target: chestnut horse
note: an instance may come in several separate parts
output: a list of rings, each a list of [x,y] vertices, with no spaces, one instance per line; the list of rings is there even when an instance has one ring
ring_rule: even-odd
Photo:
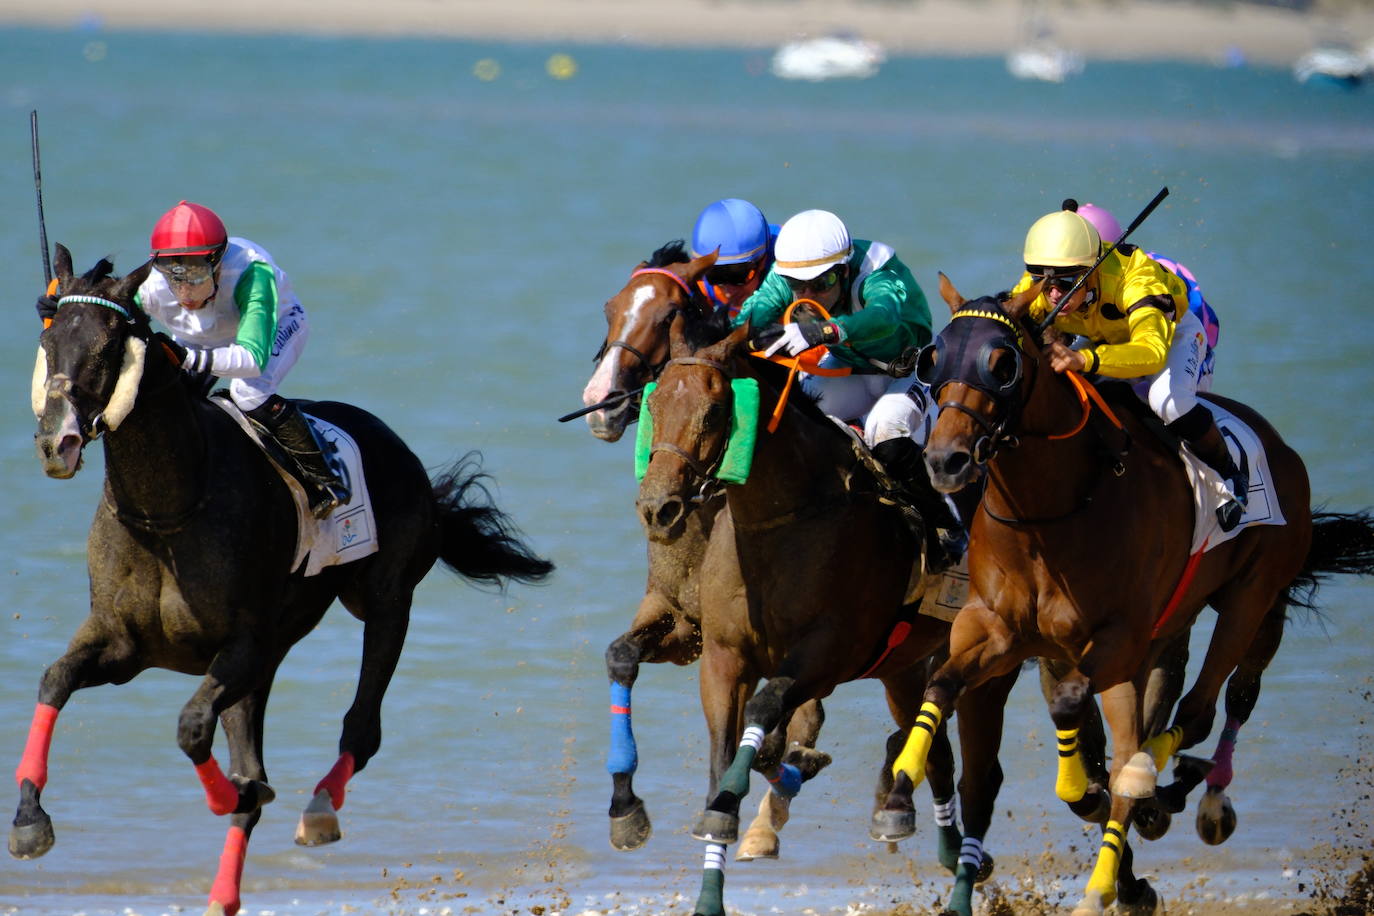
[[[41,804],[55,719],[76,689],[123,682],[154,666],[203,678],[180,713],[176,741],[195,767],[211,812],[231,818],[207,913],[232,916],[240,906],[240,881],[249,837],[275,793],[268,783],[262,753],[266,705],[276,671],[292,645],[312,631],[336,598],[365,625],[357,695],[344,718],[336,764],[317,786],[298,827],[297,843],[314,845],[340,839],[338,816],[350,777],[364,769],[381,745],[381,702],[402,651],[414,588],[438,560],[470,580],[494,585],[544,579],[554,567],[521,544],[506,516],[486,501],[480,472],[463,460],[432,482],[418,458],[377,417],[342,402],[313,402],[308,411],[347,432],[362,451],[378,551],[309,576],[294,568],[298,515],[288,488],[259,447],[177,367],[133,297],[152,264],[115,279],[109,260],[76,278],[68,250],[59,245],[55,262],[61,299],[52,324],[42,333],[33,389],[38,454],[49,477],[70,478],[79,470],[86,445],[102,440],[106,483],[88,536],[89,614],[62,657],[45,671],[26,747],[16,774],[21,798],[9,840],[10,854],[25,859],[44,855],[55,842],[51,821]],[[227,776],[212,754],[217,718],[224,728],[230,756]]]
[[[611,846],[622,851],[644,846],[653,830],[649,814],[632,787],[639,756],[631,722],[631,694],[641,663],[692,664],[699,656],[701,647],[698,570],[708,536],[725,499],[720,495],[702,501],[670,539],[652,538],[648,540],[648,570],[645,591],[629,629],[610,643],[605,654],[611,694],[611,746],[606,765],[613,781],[609,813]],[[608,333],[595,357],[597,365],[582,394],[586,406],[602,405],[586,414],[593,435],[613,443],[638,416],[641,390],[660,373],[669,356],[669,325],[678,314],[687,315],[702,334],[716,334],[709,305],[697,282],[715,260],[714,253],[691,260],[680,240],[665,244],[633,269],[626,285],[605,304]],[[771,792],[762,799],[759,814],[737,848],[737,859],[776,858],[779,852],[778,830],[788,817],[788,800]],[[829,757],[813,750],[824,714],[818,701],[807,705],[793,717],[787,743],[807,774],[812,775],[828,763]]]
[[[1278,510],[1287,524],[1246,526],[1237,536],[1190,558],[1194,504],[1181,461],[1132,411],[1123,411],[1120,429],[1087,422],[1095,392],[1053,372],[1027,314],[1039,287],[1004,302],[990,297],[967,303],[942,274],[941,292],[953,316],[917,368],[936,396],[941,410],[925,454],[933,485],[945,492],[957,490],[982,466],[990,479],[972,529],[970,551],[971,597],[952,624],[949,660],[932,675],[920,716],[937,725],[962,693],[1006,674],[1034,655],[1056,659],[1070,670],[1052,691],[1049,707],[1059,738],[1060,764],[1056,792],[1065,801],[1081,800],[1087,785],[1075,747],[1085,710],[1098,692],[1113,736],[1109,819],[1094,870],[1075,915],[1098,914],[1114,899],[1119,856],[1137,799],[1153,795],[1156,772],[1176,749],[1198,744],[1210,731],[1221,686],[1234,671],[1231,718],[1243,722],[1257,696],[1258,676],[1276,651],[1288,604],[1327,572],[1368,571],[1371,524],[1366,514],[1318,516],[1315,532],[1304,463],[1254,410],[1231,400],[1210,397],[1250,426],[1263,442]],[[1193,624],[1205,604],[1218,615],[1204,664],[1193,687],[1178,705],[1173,729],[1153,736],[1143,730],[1144,694],[1152,667],[1167,645]],[[887,804],[901,807],[918,779],[928,739],[916,729],[894,767],[894,789]]]
[[[708,843],[697,914],[723,914],[723,848],[737,839],[740,801],[748,791],[750,768],[795,792],[801,783],[783,755],[782,730],[800,705],[826,697],[841,683],[871,676],[883,682],[894,719],[901,730],[889,744],[886,773],[901,743],[900,735],[914,723],[926,681],[926,660],[944,647],[950,625],[903,602],[921,544],[898,509],[881,500],[878,481],[847,435],[810,400],[797,394],[789,400],[775,433],[758,432],[747,477],[724,486],[720,480],[741,428],[761,430],[786,386],[786,369],[749,355],[748,327],[738,328],[722,341],[697,349],[685,337],[685,320],[673,322],[671,356],[647,402],[652,424],[651,450],[637,505],[650,538],[671,538],[689,519],[701,495],[724,487],[727,507],[715,521],[700,568],[702,654],[699,686],[710,739],[709,803],[692,834]],[[989,706],[999,716],[1004,694]],[[971,892],[973,872],[964,876]]]

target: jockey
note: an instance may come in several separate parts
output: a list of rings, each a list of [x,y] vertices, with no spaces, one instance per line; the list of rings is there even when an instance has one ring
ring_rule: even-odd
[[[910,379],[893,379],[869,360],[891,363],[910,348],[922,346],[931,339],[931,317],[923,290],[889,245],[877,241],[852,240],[839,216],[824,210],[806,210],[785,221],[778,234],[775,248],[776,262],[757,291],[746,300],[733,322],[735,326],[750,324],[769,355],[782,351],[793,356],[822,343],[829,349],[818,365],[823,368],[849,368],[853,374],[838,377],[803,375],[802,388],[827,413],[845,420],[863,419],[865,441],[871,446],[894,437],[913,437],[924,443],[923,417],[926,399],[919,387],[913,392]],[[803,319],[779,328],[775,325],[792,302],[802,299],[817,301],[833,316],[827,321]]]
[[[137,291],[136,302],[170,331],[170,347],[188,374],[228,378],[231,400],[290,453],[311,486],[310,509],[321,520],[351,497],[347,488],[329,467],[320,443],[296,404],[277,395],[277,389],[304,349],[309,330],[306,312],[294,294],[289,279],[264,249],[245,238],[228,237],[223,223],[212,210],[183,200],[159,219],[151,232],[150,253],[155,268]]]
[[[1147,256],[1157,261],[1168,270],[1181,278],[1187,287],[1189,309],[1202,323],[1207,340],[1206,356],[1199,370],[1198,391],[1211,391],[1215,360],[1215,349],[1219,341],[1219,317],[1206,301],[1195,277],[1187,267],[1154,251],[1146,251]],[[1116,219],[1107,209],[1090,203],[1076,205],[1076,211],[1094,225],[1105,244],[1120,237],[1121,229]],[[1064,209],[1074,210],[1072,199],[1064,201]]]
[[[1189,309],[1186,282],[1132,244],[1109,249],[1106,258],[1058,313],[1053,328],[1086,338],[1087,347],[1075,351],[1056,339],[1048,348],[1049,361],[1056,372],[1075,371],[1131,381],[1136,392],[1197,457],[1218,472],[1231,491],[1231,499],[1216,511],[1222,530],[1233,530],[1244,513],[1249,475],[1235,464],[1208,408],[1197,397],[1200,370],[1206,355],[1206,336],[1201,322]],[[1020,293],[1043,281],[1043,292],[1030,306],[1031,317],[1041,320],[1060,304],[1066,292],[1090,269],[1104,249],[1097,230],[1091,221],[1072,209],[1062,209],[1038,219],[1028,230],[1023,251],[1026,272],[1011,292]]]
[[[924,386],[910,378],[894,378],[873,362],[892,363],[912,348],[924,346],[932,338],[932,320],[923,290],[889,244],[852,238],[839,216],[825,210],[806,210],[786,220],[777,234],[774,265],[758,290],[746,300],[733,322],[755,328],[755,340],[770,356],[781,351],[794,356],[823,343],[828,349],[818,368],[852,370],[845,376],[801,375],[802,388],[824,412],[845,421],[862,421],[866,443],[927,519],[927,559],[932,569],[956,562],[964,544],[962,528],[944,499],[932,488],[920,453],[929,434],[927,412],[931,405]],[[818,303],[832,316],[829,320],[801,319],[779,327],[777,323],[789,305],[804,298]]]
[[[715,308],[725,308],[732,319],[744,301],[758,289],[772,264],[778,227],[770,224],[758,207],[742,199],[730,198],[716,201],[704,209],[698,217],[692,231],[691,256],[697,258],[712,252],[718,253],[715,264],[698,283],[702,292]]]

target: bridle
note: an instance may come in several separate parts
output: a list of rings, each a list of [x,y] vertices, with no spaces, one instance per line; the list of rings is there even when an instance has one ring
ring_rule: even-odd
[[[650,379],[656,379],[668,363],[667,358],[656,363],[652,362],[647,355],[624,339],[611,340],[607,337],[593,358],[594,363],[598,363],[612,350],[621,348],[636,358],[641,366],[647,370]],[[631,282],[642,275],[661,275],[669,277],[682,289],[687,298],[687,305],[699,299],[684,278],[667,268],[645,267],[633,271],[630,277]],[[686,310],[680,306],[675,306],[668,312],[666,320],[670,322],[676,315]],[[704,299],[701,299],[703,315],[707,311]]]
[[[1097,406],[1104,416],[1126,436],[1123,447],[1117,450],[1113,461],[1094,463],[1095,476],[1080,502],[1064,513],[1031,519],[1003,516],[990,509],[985,499],[980,505],[987,515],[1002,524],[1017,525],[1045,523],[1065,519],[1088,507],[1104,475],[1103,468],[1109,464],[1114,476],[1125,474],[1124,456],[1130,445],[1130,436],[1095,387],[1076,373],[1065,374],[1078,396],[1083,414],[1068,431],[1054,433],[1019,430],[1024,407],[1030,400],[1039,374],[1039,357],[1026,352],[1023,329],[990,297],[960,309],[951,316],[951,327],[957,319],[978,319],[984,322],[956,341],[945,338],[948,327],[919,355],[916,372],[919,379],[928,385],[940,411],[951,407],[970,417],[985,432],[975,442],[970,456],[977,467],[986,468],[1002,447],[1017,448],[1022,437],[1062,440],[1074,437],[1087,427],[1093,406]],[[940,393],[950,382],[958,382],[983,394],[993,403],[992,417],[954,400],[939,402]],[[992,361],[999,350],[1008,354],[1013,370],[1000,376],[993,372]],[[973,353],[971,368],[969,353]]]
[[[51,397],[54,393],[69,403],[84,445],[91,445],[122,421],[122,415],[112,422],[107,422],[106,415],[117,397],[124,396],[132,397],[133,391],[120,391],[122,384],[116,386],[116,392],[102,409],[89,418],[73,397],[71,379],[62,373],[45,379],[44,396]],[[151,336],[147,328],[139,324],[124,306],[110,299],[88,294],[74,294],[58,298],[58,308],[75,303],[98,305],[116,312],[134,336],[146,345]]]
[[[724,483],[714,475],[722,464],[729,438],[723,435],[710,460],[698,459],[675,443],[662,441],[652,441],[649,453],[651,458],[655,452],[667,452],[682,461],[693,473],[700,482],[696,494],[690,498],[693,503],[706,502],[724,489]],[[665,361],[663,368],[672,365],[698,365],[717,371],[729,381],[733,377],[729,367],[722,362],[698,357],[680,357]]]

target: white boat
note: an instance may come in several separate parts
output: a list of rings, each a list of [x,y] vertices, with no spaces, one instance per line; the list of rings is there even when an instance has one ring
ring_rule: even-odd
[[[1301,57],[1294,65],[1294,76],[1300,83],[1321,82],[1352,87],[1360,83],[1370,72],[1370,61],[1368,57],[1344,45],[1329,44],[1318,46]]]
[[[786,79],[817,81],[839,78],[867,78],[875,75],[887,56],[879,44],[853,36],[834,35],[817,38],[797,40],[781,46],[772,58],[771,69],[774,75]]]
[[[1068,78],[1082,72],[1085,60],[1081,54],[1063,48],[1050,42],[1038,42],[1014,49],[1006,55],[1006,65],[1009,72],[1018,79],[1062,83]]]

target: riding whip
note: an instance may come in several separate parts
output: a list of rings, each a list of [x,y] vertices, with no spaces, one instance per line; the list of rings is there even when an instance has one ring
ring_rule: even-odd
[[[37,209],[39,236],[43,261],[45,286],[51,283],[52,277],[52,271],[45,226],[44,213],[41,186],[41,176],[37,113],[36,109],[31,111],[30,122],[33,169]]]
[[[1156,208],[1170,192],[1165,185],[1132,221],[1110,248],[1105,248],[1090,268],[1078,280],[1060,300],[1038,327],[1038,333],[1042,334],[1053,322],[1059,313],[1087,280],[1106,258],[1111,251],[1119,247],[1126,239]]]

